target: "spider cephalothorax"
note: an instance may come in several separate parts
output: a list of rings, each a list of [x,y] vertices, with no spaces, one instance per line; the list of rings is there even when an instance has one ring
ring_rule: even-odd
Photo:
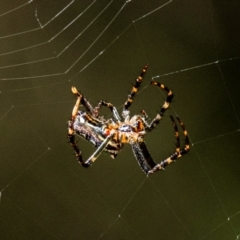
[[[75,87],[72,87],[73,94],[77,96],[77,101],[73,109],[71,119],[68,125],[68,139],[74,150],[78,161],[84,167],[89,167],[103,151],[108,152],[112,158],[116,157],[118,153],[122,148],[124,144],[130,144],[134,155],[143,171],[147,174],[152,173],[165,168],[169,164],[189,151],[189,141],[186,129],[182,121],[177,116],[176,118],[183,130],[183,134],[185,139],[184,145],[181,149],[177,125],[173,117],[171,115],[170,117],[174,127],[176,142],[176,147],[174,153],[164,160],[157,164],[155,163],[146,147],[144,140],[144,136],[157,126],[165,111],[169,106],[173,97],[172,91],[162,84],[155,81],[151,81],[150,84],[158,87],[165,91],[167,95],[164,103],[155,117],[151,122],[148,122],[148,117],[145,111],[143,110],[137,115],[130,117],[130,113],[129,109],[132,103],[133,98],[139,89],[144,76],[149,65],[145,65],[137,79],[136,78],[135,83],[123,107],[122,118],[118,113],[117,109],[110,103],[101,100],[94,108],[86,99]],[[75,140],[75,134],[79,135],[90,142],[96,147],[96,151],[89,157],[87,161],[83,160],[81,152]],[[114,118],[106,119],[99,115],[100,106],[104,106],[110,109]],[[86,109],[86,111],[79,111],[80,102]]]

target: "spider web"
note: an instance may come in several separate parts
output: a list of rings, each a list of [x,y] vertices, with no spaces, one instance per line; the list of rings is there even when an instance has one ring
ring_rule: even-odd
[[[160,0],[122,1],[104,0],[82,1],[75,0],[41,1],[33,0],[27,1],[21,0],[11,1],[3,0],[1,5],[0,64],[0,91],[1,105],[0,112],[1,144],[0,205],[1,239],[160,239],[240,239],[239,149],[240,138],[239,77],[239,32],[238,1],[223,2],[209,0],[203,1]],[[174,134],[168,115],[179,115],[186,125],[191,142],[191,152],[163,171],[146,177],[137,165],[130,148],[126,145],[115,161],[103,154],[89,170],[80,168],[66,139],[66,122],[71,112],[75,100],[69,91],[72,84],[80,89],[94,105],[99,99],[107,100],[119,107],[119,112],[137,74],[147,62],[150,66],[142,87],[131,108],[131,115],[144,108],[152,119],[163,102],[164,94],[158,89],[148,85],[149,80],[153,79],[167,85],[175,94],[174,101],[156,130],[146,136],[146,142],[155,161],[159,162],[171,154],[174,148]],[[93,151],[89,143],[78,141],[85,157]]]

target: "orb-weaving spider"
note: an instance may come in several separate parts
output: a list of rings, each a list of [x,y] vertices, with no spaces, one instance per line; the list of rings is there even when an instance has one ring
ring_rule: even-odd
[[[135,84],[132,88],[127,100],[124,105],[122,113],[122,117],[120,117],[116,108],[110,103],[101,100],[94,108],[81,93],[74,87],[71,89],[73,93],[77,98],[76,104],[73,109],[71,118],[68,124],[68,139],[74,150],[78,161],[85,168],[89,167],[103,151],[108,152],[112,158],[115,158],[126,142],[131,145],[133,153],[139,165],[146,174],[155,172],[164,169],[165,167],[184,154],[188,152],[190,147],[187,132],[183,123],[178,117],[176,117],[181,127],[182,127],[185,141],[183,147],[181,148],[177,125],[173,117],[170,116],[174,128],[176,141],[176,147],[174,153],[164,160],[157,164],[153,160],[144,142],[144,135],[154,129],[159,122],[167,108],[168,108],[173,97],[172,91],[162,84],[153,80],[149,84],[157,86],[166,92],[167,96],[164,103],[155,117],[150,123],[147,120],[148,116],[143,109],[139,115],[132,116],[131,118],[129,109],[132,103],[133,98],[139,89],[143,78],[149,65],[145,65],[137,79],[135,80]],[[89,157],[87,161],[84,161],[80,150],[75,139],[75,133],[92,143],[96,147],[96,151]],[[113,119],[111,118],[106,120],[101,116],[99,116],[99,111],[101,106],[104,106],[110,109],[113,115]],[[81,103],[86,108],[86,112],[78,110]]]

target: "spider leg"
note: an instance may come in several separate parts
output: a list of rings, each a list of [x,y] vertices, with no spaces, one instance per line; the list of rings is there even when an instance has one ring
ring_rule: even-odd
[[[147,175],[150,170],[151,172],[151,168],[148,165],[139,145],[137,142],[133,142],[135,143],[130,144],[132,148],[133,153],[139,165],[143,171],[144,171]]]
[[[81,97],[81,99],[80,103],[85,107],[87,111],[91,113],[92,116],[96,117],[97,115],[96,109],[92,107],[91,103],[87,100],[85,96],[78,91],[76,87],[73,86],[71,89],[73,94],[78,97]]]
[[[103,100],[99,101],[98,106],[96,107],[97,111],[99,111],[100,106],[104,106],[110,109],[112,113],[114,118],[117,122],[121,122],[121,118],[115,106],[112,106],[114,105],[108,102],[102,101]]]
[[[145,144],[145,142],[141,141],[137,141],[139,142],[134,142],[130,143],[130,144],[132,148],[133,153],[139,165],[143,171],[147,174],[156,166],[156,164],[152,158]]]
[[[110,140],[112,139],[113,135],[114,134],[112,134],[105,138],[103,142],[99,145],[93,154],[85,161],[83,160],[82,153],[77,144],[75,138],[74,132],[70,129],[69,128],[68,137],[69,143],[70,143],[75,153],[77,161],[84,167],[87,168],[95,161],[107,146]]]
[[[180,150],[180,154],[179,157],[187,153],[190,149],[189,139],[187,130],[186,129],[184,124],[179,117],[176,117],[179,122],[179,123],[182,128],[184,136],[185,140],[184,138],[184,143],[185,143],[183,148]]]
[[[144,76],[147,70],[149,65],[147,63],[142,70],[140,74],[135,81],[135,83],[131,90],[131,91],[128,96],[127,100],[124,104],[124,106],[122,114],[125,119],[129,114],[129,110],[128,110],[130,107],[133,101],[133,98],[136,94],[138,90],[139,89]]]
[[[164,103],[155,117],[149,125],[149,126],[148,130],[150,131],[158,125],[165,111],[166,111],[170,104],[174,95],[173,94],[171,90],[163,84],[155,81],[151,81],[150,84],[153,85],[157,86],[163,90],[167,93],[167,96],[164,102]]]
[[[101,144],[95,151],[88,159],[86,162],[87,164],[91,164],[96,161],[96,160],[106,147],[109,142],[113,137],[114,133],[112,134],[111,134],[107,137],[105,139]]]
[[[158,164],[153,167],[148,173],[153,173],[159,170],[163,170],[166,166],[170,164],[175,160],[188,152],[190,148],[188,134],[186,130],[185,126],[178,116],[176,117],[183,131],[184,139],[184,145],[181,149],[180,146],[180,141],[178,129],[177,125],[173,117],[171,115],[170,117],[172,121],[175,133],[176,143],[176,145],[174,153],[169,156],[169,157],[162,161]]]

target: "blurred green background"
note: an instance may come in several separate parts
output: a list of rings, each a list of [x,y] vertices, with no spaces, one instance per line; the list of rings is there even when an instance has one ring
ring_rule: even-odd
[[[240,240],[240,150],[240,109],[239,105],[240,73],[240,33],[239,0],[205,0],[134,0],[130,1],[116,0],[51,0],[16,0],[12,1],[2,0],[0,6],[0,124],[1,134],[0,157],[0,238],[4,240],[41,239],[76,239],[127,240],[131,239],[151,240],[155,239],[168,240],[204,239],[209,240]],[[80,167],[66,138],[67,124],[75,99],[70,90],[72,84],[82,91],[94,106],[100,99],[112,102],[120,112],[135,79],[146,62],[149,68],[141,88],[131,108],[132,116],[144,108],[152,119],[164,100],[164,93],[147,83],[152,79],[162,82],[174,92],[173,103],[156,130],[145,136],[146,143],[155,161],[159,162],[170,155],[174,149],[174,135],[169,115],[180,116],[187,128],[191,143],[191,152],[164,170],[147,177],[138,166],[130,148],[127,144],[114,161],[105,153],[87,170]],[[79,143],[86,159],[94,150],[90,144],[80,139]],[[110,112],[103,111],[106,117]]]

